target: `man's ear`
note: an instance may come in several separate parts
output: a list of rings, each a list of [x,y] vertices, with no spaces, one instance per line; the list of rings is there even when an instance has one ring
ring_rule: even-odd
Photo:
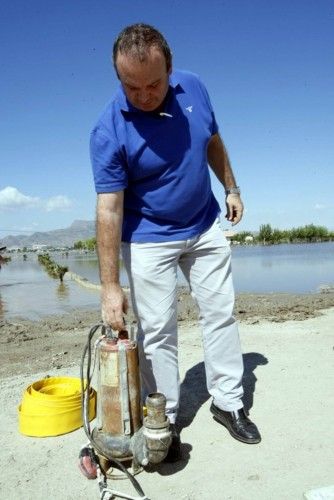
[[[116,64],[114,64],[114,68],[116,75],[118,79],[119,81],[120,79],[119,75]]]

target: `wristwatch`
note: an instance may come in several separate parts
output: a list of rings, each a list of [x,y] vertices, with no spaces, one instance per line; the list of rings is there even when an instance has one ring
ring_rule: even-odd
[[[234,187],[226,189],[225,192],[226,195],[232,194],[236,194],[240,195],[241,192],[239,187],[237,186],[238,187]]]

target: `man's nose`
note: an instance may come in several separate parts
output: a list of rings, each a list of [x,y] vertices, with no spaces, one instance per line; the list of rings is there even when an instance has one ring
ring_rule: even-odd
[[[144,104],[145,103],[148,101],[149,101],[150,97],[149,92],[145,91],[142,91],[138,93],[138,100],[142,103]]]

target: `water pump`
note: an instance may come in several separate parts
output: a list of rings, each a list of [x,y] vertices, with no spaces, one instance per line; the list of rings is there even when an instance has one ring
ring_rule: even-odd
[[[87,343],[84,350],[81,366],[82,394],[82,405],[84,428],[90,443],[89,450],[81,453],[81,467],[83,471],[83,459],[90,461],[101,470],[104,481],[100,486],[101,498],[106,498],[106,493],[109,492],[109,498],[113,498],[115,491],[106,489],[106,477],[114,477],[107,472],[114,468],[127,476],[131,481],[141,496],[136,498],[146,498],[133,474],[137,474],[146,465],[159,463],[166,457],[171,440],[171,433],[169,429],[169,421],[165,414],[166,398],[162,393],[152,393],[145,400],[145,415],[141,400],[138,347],[132,333],[125,330],[117,334],[100,323],[90,330]],[[103,334],[96,340],[94,361],[97,365],[97,423],[95,428],[91,431],[88,415],[88,397],[92,376],[92,339],[100,327]],[[117,495],[126,498],[135,498],[118,492]],[[131,463],[132,475],[127,469]],[[86,361],[86,376],[84,376],[84,367]]]

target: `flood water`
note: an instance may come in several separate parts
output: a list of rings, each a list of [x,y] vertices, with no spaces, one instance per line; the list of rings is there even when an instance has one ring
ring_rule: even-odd
[[[281,292],[296,293],[315,293],[323,286],[334,286],[334,242],[309,244],[265,246],[232,246],[232,260],[234,280],[236,292],[263,293]],[[49,314],[69,313],[75,308],[99,308],[99,292],[82,286],[73,281],[65,280],[63,284],[49,277],[37,260],[37,254],[28,253],[26,262],[21,254],[12,255],[12,260],[0,269],[0,319],[18,316],[31,319],[36,319]],[[95,253],[69,252],[68,256],[60,253],[51,254],[52,258],[58,262],[68,266],[69,270],[95,283],[99,283],[97,259]],[[122,268],[121,279],[123,285],[128,285],[126,275]],[[179,281],[181,285],[186,284],[180,272]]]

